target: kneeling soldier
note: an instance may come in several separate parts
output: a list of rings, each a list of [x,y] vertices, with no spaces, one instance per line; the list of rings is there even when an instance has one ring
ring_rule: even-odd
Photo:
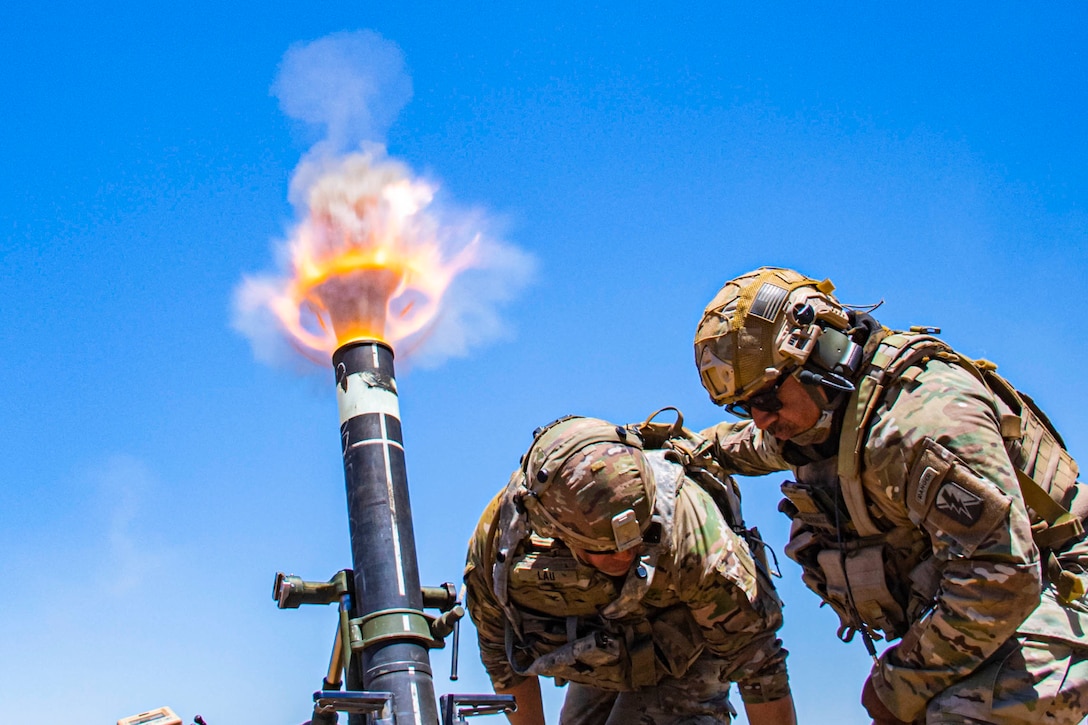
[[[513,724],[544,725],[538,676],[571,682],[559,721],[564,725],[590,723],[728,723],[733,712],[728,698],[729,682],[736,682],[752,725],[788,725],[795,722],[782,644],[775,634],[782,622],[779,602],[760,564],[752,556],[742,528],[736,532],[709,492],[689,476],[672,451],[644,449],[636,431],[593,418],[567,417],[540,430],[511,480],[487,507],[470,542],[465,575],[468,609],[477,628],[481,658],[497,692],[515,694],[520,708],[509,717]]]

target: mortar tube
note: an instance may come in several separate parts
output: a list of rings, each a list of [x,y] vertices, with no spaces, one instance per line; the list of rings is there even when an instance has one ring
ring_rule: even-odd
[[[352,341],[337,349],[332,358],[336,378],[355,588],[352,617],[358,619],[377,614],[387,635],[363,647],[359,671],[364,690],[393,693],[393,722],[397,725],[437,725],[439,719],[427,646],[417,634],[423,606],[407,482],[404,452],[392,349],[378,340]],[[404,621],[404,634],[388,636],[389,624]],[[350,725],[363,725],[366,715],[350,715]],[[388,610],[401,610],[396,616],[381,615]]]

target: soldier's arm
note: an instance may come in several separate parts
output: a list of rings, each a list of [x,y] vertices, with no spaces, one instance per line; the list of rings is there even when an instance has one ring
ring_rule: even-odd
[[[681,487],[674,520],[676,575],[678,593],[688,606],[711,652],[726,663],[725,671],[728,679],[736,683],[746,706],[774,703],[790,697],[785,650],[777,636],[782,621],[780,605],[768,583],[759,576],[746,544],[727,524],[709,497],[702,493],[693,482]],[[761,708],[766,713],[777,712],[786,703],[779,703],[775,708]]]
[[[791,694],[773,701],[758,703],[744,702],[744,708],[750,725],[796,725],[796,711]]]
[[[506,714],[511,725],[545,725],[545,720],[539,681],[539,677],[524,678],[519,684],[504,688],[495,687],[496,693],[515,695],[516,711]]]
[[[1041,583],[1037,551],[1031,537],[1030,524],[1010,460],[1005,453],[996,412],[991,408],[986,391],[966,371],[933,361],[927,370],[899,394],[889,410],[883,412],[873,427],[867,447],[867,462],[885,489],[900,499],[911,520],[928,534],[940,574],[935,603],[931,612],[913,625],[898,645],[887,650],[873,670],[872,685],[888,709],[902,720],[911,721],[922,715],[930,698],[971,673],[1009,638],[1040,601]]]
[[[753,476],[757,476],[789,469],[789,465],[782,457],[776,439],[757,429],[751,420],[733,421],[726,421],[701,431],[700,435],[711,442],[711,453],[728,473]]]

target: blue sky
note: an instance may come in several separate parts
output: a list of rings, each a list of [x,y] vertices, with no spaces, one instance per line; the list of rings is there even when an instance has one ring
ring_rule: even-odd
[[[243,275],[266,272],[295,217],[287,191],[294,168],[321,134],[284,114],[270,90],[287,49],[337,33],[369,29],[400,49],[413,94],[382,136],[390,155],[440,183],[446,199],[487,213],[506,241],[537,260],[534,280],[501,308],[505,335],[434,368],[397,360],[421,577],[426,584],[459,579],[465,543],[483,505],[504,482],[537,425],[569,412],[631,422],[664,405],[677,405],[696,428],[723,419],[698,385],[690,340],[702,309],[725,280],[762,264],[785,264],[836,282],[844,302],[885,304],[876,315],[889,326],[936,325],[964,353],[992,359],[1051,414],[1077,456],[1087,456],[1081,283],[1088,266],[1087,11],[1075,4],[964,3],[948,6],[700,4],[681,11],[653,3],[405,7],[401,4],[188,3],[174,7],[123,3],[7,7],[0,11],[0,75],[7,100],[0,116],[0,316],[0,577],[10,585],[0,615],[0,720],[106,722],[163,704],[213,725],[302,722],[326,664],[336,617],[331,609],[277,610],[269,594],[277,569],[323,580],[351,564],[331,371],[260,363],[232,323],[232,296]],[[856,699],[869,664],[861,646],[836,643],[834,616],[818,606],[780,552],[792,677],[801,718],[810,723],[866,723]],[[787,532],[774,476],[745,483],[746,514],[781,551]],[[465,629],[460,683],[443,680],[449,652],[435,652],[436,691],[485,691],[488,685]]]

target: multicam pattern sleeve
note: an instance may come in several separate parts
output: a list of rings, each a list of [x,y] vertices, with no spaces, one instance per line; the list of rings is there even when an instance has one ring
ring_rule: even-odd
[[[491,540],[503,493],[499,492],[486,508],[469,543],[464,576],[467,609],[476,628],[481,660],[496,690],[509,689],[527,679],[514,673],[509,664],[505,650],[505,615],[493,591],[491,566],[486,555],[492,547]]]
[[[724,422],[703,430],[700,435],[712,443],[712,452],[716,459],[729,473],[752,476],[757,476],[790,469],[789,465],[782,456],[778,443],[773,437],[756,428],[751,420]]]
[[[909,722],[920,716],[930,698],[969,674],[1002,645],[1040,602],[1041,582],[1037,551],[1031,538],[1030,524],[1013,468],[1002,441],[998,413],[988,391],[962,367],[935,360],[891,389],[875,414],[865,447],[863,481],[867,497],[886,518],[898,523],[912,522],[927,534],[941,573],[934,609],[913,624],[900,643],[884,652],[873,672],[873,683],[884,704],[898,717]]]
[[[672,564],[677,594],[687,605],[711,652],[723,661],[722,679],[737,682],[744,702],[752,704],[773,701],[790,694],[785,660],[787,654],[776,634],[782,623],[780,606],[767,581],[759,576],[746,544],[728,525],[710,497],[693,482],[687,481],[678,492],[674,519]]]

